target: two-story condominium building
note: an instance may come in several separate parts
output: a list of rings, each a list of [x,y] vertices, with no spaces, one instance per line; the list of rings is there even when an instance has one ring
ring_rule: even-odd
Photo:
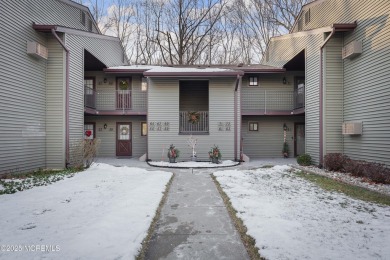
[[[304,6],[301,11],[290,34],[272,38],[268,46],[267,54],[261,62],[272,66],[288,68],[301,67],[306,79],[305,93],[306,103],[305,111],[306,137],[306,152],[312,156],[317,163],[322,161],[324,155],[328,153],[343,153],[354,159],[373,161],[390,165],[390,27],[390,2],[386,0],[367,1],[351,0],[317,0]]]
[[[99,157],[142,157],[155,161],[166,160],[167,148],[173,143],[181,152],[180,160],[190,160],[193,150],[186,144],[190,136],[197,139],[197,160],[208,160],[208,152],[213,144],[220,147],[223,159],[239,160],[244,154],[251,158],[282,157],[283,141],[288,142],[290,158],[308,152],[318,164],[326,153],[341,152],[353,158],[390,164],[390,105],[389,101],[390,41],[389,23],[390,5],[387,0],[380,0],[375,3],[352,0],[318,0],[304,6],[293,29],[289,34],[271,39],[261,65],[165,66],[129,65],[118,38],[101,35],[87,7],[68,0],[50,0],[20,1],[2,0],[0,7],[0,32],[3,37],[0,42],[1,59],[0,82],[0,173],[26,171],[42,168],[63,168],[72,163],[72,145],[82,139],[100,138]]]
[[[119,39],[101,34],[88,8],[68,0],[28,0],[24,1],[2,0],[0,4],[0,62],[1,66],[0,75],[0,173],[25,171],[41,168],[64,168],[70,160],[70,150],[71,144],[82,138],[84,119],[84,77],[85,71],[100,70],[109,66],[118,66],[128,64]]]
[[[247,65],[229,66],[225,65],[203,66],[159,66],[134,65],[130,66],[110,67],[100,71],[85,71],[85,130],[88,135],[84,138],[98,137],[102,142],[99,156],[141,156],[145,153],[148,160],[166,160],[166,151],[170,144],[174,144],[181,152],[181,160],[190,160],[193,150],[186,144],[191,134],[197,141],[197,160],[208,160],[208,152],[213,144],[220,147],[224,159],[239,160],[243,152],[250,157],[280,157],[284,138],[284,129],[287,129],[287,141],[290,145],[292,155],[304,152],[304,74],[300,71],[286,71],[286,69],[262,65]],[[294,142],[294,128],[300,128],[298,142]],[[294,82],[300,83],[300,95]],[[120,85],[126,81],[126,88]],[[195,115],[196,121],[190,120]]]

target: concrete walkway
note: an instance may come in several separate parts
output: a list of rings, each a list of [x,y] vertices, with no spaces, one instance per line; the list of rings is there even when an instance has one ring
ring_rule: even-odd
[[[158,221],[146,254],[146,259],[249,259],[246,250],[241,241],[239,234],[234,227],[218,191],[209,174],[214,170],[197,170],[187,169],[179,170],[173,170],[176,175],[170,188],[166,204],[163,206],[160,218]]]

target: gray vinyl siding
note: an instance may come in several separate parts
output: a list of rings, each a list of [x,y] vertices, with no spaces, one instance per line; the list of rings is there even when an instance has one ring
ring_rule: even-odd
[[[311,21],[307,24],[303,23],[302,31],[329,26],[335,23],[352,23],[356,21],[360,24],[366,22],[371,23],[388,17],[390,4],[388,0],[363,1],[355,0],[327,0],[325,1],[318,1],[318,4],[309,5],[302,10],[303,18],[304,19],[305,12],[310,8]],[[298,32],[297,24],[291,32]]]
[[[64,152],[59,149],[64,146],[64,132],[59,130],[61,118],[60,103],[56,107],[54,102],[60,101],[59,82],[55,78],[61,69],[59,59],[60,51],[51,38],[50,34],[36,32],[32,27],[33,23],[57,25],[83,30],[88,30],[80,22],[80,9],[60,1],[54,0],[26,0],[22,1],[8,0],[2,0],[0,6],[0,49],[1,55],[0,64],[1,68],[0,73],[0,112],[0,172],[24,172],[47,167],[61,168],[65,166]],[[49,48],[49,61],[26,55],[27,41],[35,41]],[[45,73],[47,69],[57,74],[52,76]],[[53,56],[56,60],[56,64],[52,68]],[[94,32],[98,31],[93,27]]]
[[[31,27],[31,23],[33,16],[28,7],[24,6],[20,1],[1,1],[0,8],[0,50],[1,54],[0,65],[0,94],[0,173],[9,172],[23,172],[45,167],[45,109],[46,60],[34,58],[26,54],[27,41],[36,41],[46,46],[46,35],[35,32]],[[14,12],[18,13],[17,17]],[[26,19],[19,19],[21,17]]]
[[[324,73],[323,90],[324,96],[323,123],[324,143],[323,150],[324,148],[323,154],[332,153],[343,153],[343,147],[342,127],[343,119],[343,61],[341,55],[341,51],[343,44],[343,38],[341,34],[335,34],[324,48]]]
[[[289,145],[290,152],[288,156],[293,157],[294,153],[294,122],[298,122],[303,123],[305,119],[302,115],[297,117],[285,116],[280,117],[272,116],[243,116],[241,128],[243,141],[243,153],[251,158],[261,158],[282,157],[282,152],[284,137],[283,127],[285,123],[289,129],[286,133],[286,140]],[[249,131],[249,122],[258,122],[258,131]]]
[[[174,144],[179,149],[181,153],[179,160],[189,160],[192,153],[191,148],[187,145],[188,135],[179,135],[179,79],[165,78],[149,78],[148,107],[148,123],[153,122],[169,122],[169,131],[149,131],[148,140],[148,155],[149,159],[160,161],[162,159],[167,160],[166,151],[170,144]],[[198,160],[208,160],[208,152],[213,144],[220,146],[223,159],[234,159],[234,91],[236,79],[232,78],[222,79],[212,77],[209,81],[209,135],[193,135],[198,141],[196,149]],[[231,131],[218,131],[218,122],[231,122]]]
[[[119,40],[106,40],[83,36],[78,35],[66,34],[65,42],[70,51],[70,63],[69,76],[70,83],[69,96],[70,100],[69,105],[69,137],[70,147],[74,143],[76,143],[83,138],[84,108],[84,49],[86,50],[97,58],[107,66],[114,66],[125,65],[121,63],[122,59],[122,49]]]
[[[344,121],[359,121],[363,122],[363,134],[360,136],[344,136],[344,153],[352,158],[383,163],[390,165],[390,101],[390,57],[390,2],[386,1],[376,1],[371,7],[354,5],[355,10],[354,14],[362,18],[357,20],[358,26],[354,32],[345,35],[344,44],[347,44],[354,40],[359,40],[363,42],[363,53],[359,56],[353,59],[348,59],[344,60]]]
[[[100,139],[101,141],[100,147],[98,153],[98,157],[116,157],[116,122],[131,122],[132,128],[132,156],[136,158],[141,156],[146,153],[147,140],[147,136],[141,136],[141,122],[147,122],[146,116],[85,116],[85,123],[95,123],[96,138]],[[104,129],[104,124],[107,124],[107,129]]]
[[[265,106],[264,90],[269,91],[269,102],[273,101],[272,100],[272,93],[278,92],[279,93],[290,93],[294,91],[294,77],[299,76],[303,76],[306,74],[303,72],[287,72],[284,74],[258,74],[258,86],[249,86],[249,76],[243,77],[242,84],[242,109],[244,110],[260,108],[264,108]],[[273,100],[279,103],[271,107],[277,107],[281,110],[287,110],[293,108],[293,99],[290,99],[290,95],[281,95],[279,100]],[[287,84],[283,84],[283,77],[286,77]]]
[[[142,112],[146,112],[147,92],[141,90],[142,75],[126,74],[107,74],[103,72],[99,71],[85,71],[84,76],[87,77],[95,77],[97,96],[97,110],[116,110],[115,90],[116,92],[116,77],[130,77],[132,82],[131,87],[131,92],[132,98],[131,102],[132,106],[132,111]],[[104,79],[108,79],[106,83],[104,83]],[[108,96],[107,93],[111,93]]]
[[[49,57],[47,62],[46,81],[46,168],[63,168],[65,164],[65,66],[65,52],[63,48],[53,36],[48,36],[47,46],[49,49]]]
[[[264,64],[268,65],[282,67],[290,60],[303,50],[305,50],[305,64],[306,68],[305,75],[306,82],[305,87],[305,118],[306,126],[305,130],[306,142],[306,153],[309,153],[312,157],[315,163],[319,163],[319,96],[320,74],[320,46],[324,40],[324,34],[320,32],[317,34],[301,35],[289,37],[280,37],[272,38],[268,46],[270,60]]]

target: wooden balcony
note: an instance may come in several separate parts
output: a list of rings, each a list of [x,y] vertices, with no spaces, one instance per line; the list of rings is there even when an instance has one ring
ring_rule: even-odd
[[[189,113],[191,111],[180,111],[179,120],[180,118],[179,127],[179,133],[184,134],[208,134],[209,132],[209,112],[207,111],[197,111],[199,115],[199,119],[197,123],[194,123],[190,122]]]
[[[254,92],[250,92],[242,93],[242,115],[290,115],[303,114],[305,106],[304,88],[299,88],[301,89],[295,91],[291,90],[284,91],[278,90],[263,90]]]
[[[84,95],[84,99],[85,113],[89,114],[110,115],[142,115],[146,114],[147,107],[146,106],[146,92],[135,93],[130,90],[102,90],[96,91],[93,89],[85,87]]]

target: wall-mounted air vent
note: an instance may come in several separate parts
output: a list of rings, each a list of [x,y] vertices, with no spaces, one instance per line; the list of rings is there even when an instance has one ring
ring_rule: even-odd
[[[342,48],[342,58],[344,59],[348,58],[350,59],[359,55],[362,53],[362,42],[360,41],[353,41],[351,42]]]
[[[362,122],[344,122],[342,125],[342,134],[345,135],[361,135],[362,133]]]
[[[40,58],[47,59],[48,57],[48,49],[44,46],[36,42],[27,42],[27,53],[33,56]]]

